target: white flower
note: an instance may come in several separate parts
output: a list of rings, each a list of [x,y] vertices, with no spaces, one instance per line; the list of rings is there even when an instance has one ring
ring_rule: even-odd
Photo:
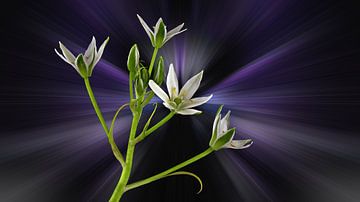
[[[92,40],[84,54],[79,54],[75,59],[75,57],[60,41],[59,43],[62,54],[60,54],[55,48],[55,52],[66,62],[73,66],[78,73],[83,77],[85,78],[90,77],[95,66],[99,61],[103,53],[105,47],[109,40],[109,37],[105,40],[98,50],[97,50],[95,37],[93,37]]]
[[[150,39],[153,46],[157,48],[159,48],[163,46],[166,42],[176,35],[186,31],[186,29],[182,30],[184,23],[181,24],[176,27],[168,32],[167,31],[166,27],[163,22],[162,18],[159,18],[159,19],[154,27],[154,31],[152,31],[145,21],[140,17],[142,16],[137,15],[137,16],[139,20],[146,32]]]
[[[240,149],[244,149],[250,147],[253,143],[254,142],[250,139],[240,140],[233,140],[233,138],[235,134],[235,128],[230,128],[230,112],[229,110],[225,117],[221,119],[221,111],[223,106],[220,106],[218,110],[213,124],[212,137],[210,141],[209,146],[216,150],[223,148]]]
[[[200,83],[202,79],[203,71],[202,71],[188,80],[179,92],[178,81],[173,65],[174,64],[170,64],[169,71],[167,77],[167,81],[166,83],[169,95],[168,95],[152,80],[149,81],[149,86],[158,97],[164,101],[163,103],[165,107],[179,114],[186,115],[191,115],[201,113],[201,111],[197,110],[191,108],[201,105],[207,102],[214,95],[207,96],[209,97],[204,97],[192,98],[195,93],[199,87]]]

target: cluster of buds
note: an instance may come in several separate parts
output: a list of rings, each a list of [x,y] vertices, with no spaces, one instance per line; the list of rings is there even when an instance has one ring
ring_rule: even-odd
[[[139,97],[143,96],[147,89],[148,85],[150,79],[154,81],[159,85],[161,85],[164,79],[164,61],[162,57],[160,57],[157,64],[154,69],[154,72],[150,75],[148,68],[141,63],[140,62],[140,56],[138,48],[136,44],[134,44],[130,50],[128,57],[127,64],[128,69],[129,71],[130,79],[134,79],[134,84],[136,96]]]

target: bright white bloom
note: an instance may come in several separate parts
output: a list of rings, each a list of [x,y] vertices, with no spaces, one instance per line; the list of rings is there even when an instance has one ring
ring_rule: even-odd
[[[176,35],[186,31],[186,29],[182,30],[184,23],[181,24],[176,27],[168,32],[167,31],[166,27],[163,22],[162,18],[159,18],[159,19],[154,27],[154,31],[152,31],[145,21],[140,17],[142,16],[137,15],[137,16],[139,20],[146,32],[150,39],[153,46],[157,48],[159,48],[163,46],[166,42]]]
[[[98,50],[97,50],[95,37],[93,37],[92,40],[84,54],[79,54],[76,58],[60,41],[59,43],[62,54],[60,54],[55,48],[55,52],[66,62],[73,66],[78,73],[83,77],[86,78],[86,77],[90,77],[95,66],[99,61],[103,53],[105,47],[109,40],[109,37],[105,40]]]
[[[213,129],[212,131],[213,133],[209,145],[216,150],[223,148],[240,149],[244,149],[250,147],[253,143],[254,142],[250,139],[240,140],[233,140],[233,138],[235,134],[235,128],[230,128],[230,111],[226,114],[224,118],[221,118],[221,114],[222,106],[218,109],[213,125]]]
[[[158,97],[164,101],[163,104],[169,109],[179,114],[186,115],[191,115],[201,113],[201,111],[197,110],[191,108],[201,105],[207,102],[214,95],[207,96],[209,97],[204,97],[192,98],[195,93],[198,89],[203,75],[203,71],[202,71],[188,80],[179,92],[178,81],[173,65],[174,64],[170,64],[166,83],[169,95],[168,95],[152,80],[149,81],[149,85],[152,90]]]

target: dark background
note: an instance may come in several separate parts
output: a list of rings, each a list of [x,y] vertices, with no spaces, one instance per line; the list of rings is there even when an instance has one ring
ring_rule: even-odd
[[[142,60],[149,63],[152,52],[151,44],[136,17],[137,12],[152,26],[161,16],[169,29],[183,22],[187,31],[168,42],[159,54],[165,56],[166,67],[173,62],[182,84],[201,69],[205,69],[204,79],[197,95],[214,94],[213,100],[199,108],[205,112],[199,116],[177,116],[153,135],[137,146],[131,182],[153,175],[206,149],[210,138],[212,123],[217,106],[225,103],[225,110],[232,110],[232,123],[237,129],[237,138],[252,138],[255,144],[246,150],[221,150],[183,169],[198,174],[203,180],[204,190],[197,195],[198,185],[194,179],[184,176],[163,179],[128,192],[122,201],[219,201],[233,202],[244,201],[360,201],[360,175],[360,85],[359,6],[349,1],[160,1],[79,0],[48,1],[14,1],[10,4],[1,4],[0,89],[1,130],[0,137],[0,201],[107,201],[120,175],[120,167],[113,156],[87,96],[82,80],[76,72],[56,55],[53,49],[57,48],[59,39],[71,50],[78,53],[85,49],[93,36],[97,38],[99,44],[109,35],[110,41],[91,79],[94,91],[108,122],[116,109],[128,100],[126,61],[129,48],[136,42],[139,46]],[[124,154],[131,118],[129,110],[122,113],[116,128],[116,139]],[[156,120],[166,115],[167,109],[161,106]],[[145,118],[152,111],[150,106],[145,112]]]

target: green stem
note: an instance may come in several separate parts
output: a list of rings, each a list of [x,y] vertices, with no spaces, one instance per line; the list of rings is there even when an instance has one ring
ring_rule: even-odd
[[[154,48],[153,54],[152,57],[149,68],[149,76],[151,76],[152,71],[154,63],[155,63],[156,56],[158,51],[158,48]]]
[[[142,110],[141,108],[138,112],[134,112],[133,114],[133,118],[130,132],[128,146],[126,156],[126,163],[124,168],[123,168],[121,176],[115,189],[109,201],[112,202],[118,202],[121,198],[125,190],[126,185],[129,179],[132,167],[133,160],[133,156],[135,148],[134,140],[136,133],[137,127],[141,116]]]
[[[125,191],[127,191],[138,187],[152,182],[162,178],[184,167],[204,157],[208,155],[214,151],[212,148],[208,148],[208,149],[201,153],[179,164],[173,167],[158,174],[143,180],[127,185]]]
[[[134,140],[135,144],[141,141],[153,132],[163,125],[173,117],[176,113],[175,111],[172,111],[160,121],[149,129],[144,133],[143,133],[140,135]]]
[[[133,80],[132,76],[133,78],[131,71],[129,74],[129,89],[130,99],[131,101],[134,97],[133,96],[133,89],[132,78]]]
[[[110,132],[107,126],[101,111],[98,105],[95,97],[90,84],[89,78],[84,78],[86,88],[92,104],[95,111],[104,130],[108,138],[109,144],[110,144],[114,155],[123,167],[124,163],[124,160],[122,155],[118,147],[117,146],[113,137],[112,130]],[[119,112],[119,110],[118,110],[115,116],[115,120],[116,118],[116,117]],[[127,105],[123,105],[120,109],[122,109],[122,108]]]
[[[109,131],[107,127],[106,123],[104,119],[101,111],[94,96],[89,80],[89,78],[84,78],[85,83],[86,87],[87,90],[91,101],[95,111],[103,128],[107,135],[109,132]]]

